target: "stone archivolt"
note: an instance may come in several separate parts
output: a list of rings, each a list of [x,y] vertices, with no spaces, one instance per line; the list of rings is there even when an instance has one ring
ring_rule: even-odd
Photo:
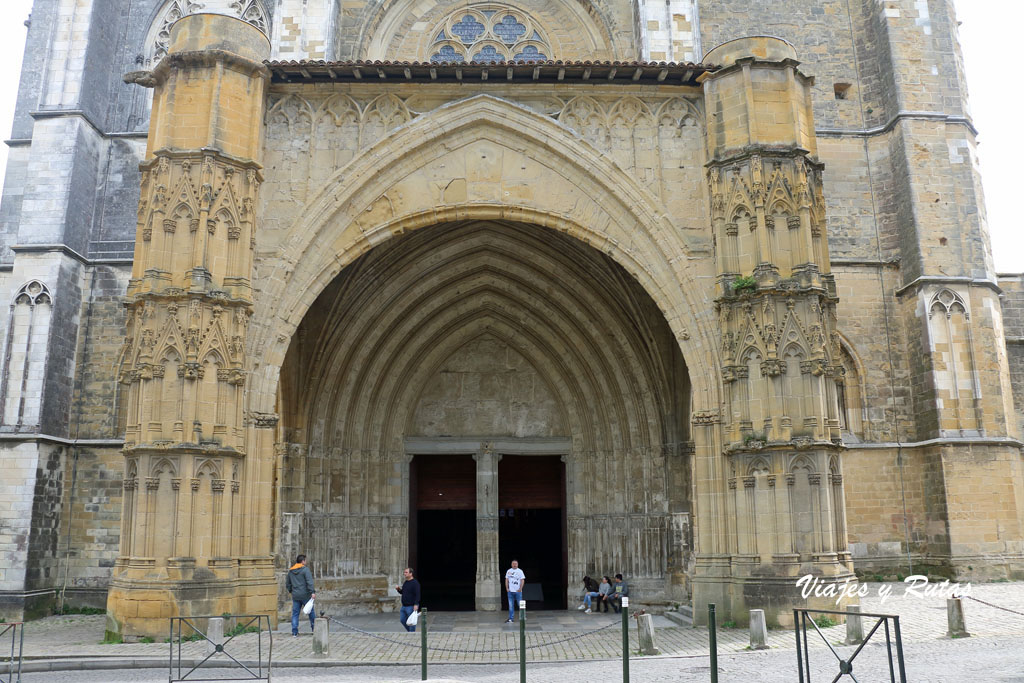
[[[380,247],[356,262],[322,294],[298,330],[283,371],[283,405],[292,406],[284,431],[309,438],[298,482],[293,472],[283,508],[301,518],[301,530],[284,539],[283,555],[296,548],[309,549],[321,576],[392,575],[406,553],[407,488],[404,437],[438,438],[450,434],[485,434],[523,439],[571,436],[567,460],[570,576],[620,565],[655,600],[673,595],[667,577],[681,574],[685,555],[667,553],[673,537],[689,548],[688,524],[672,521],[672,512],[687,508],[689,457],[679,457],[687,440],[688,378],[670,331],[651,300],[620,268],[593,250],[558,235],[544,235],[539,228],[511,223],[473,221],[433,227]],[[488,575],[496,570],[495,558],[478,566]]]
[[[554,228],[610,254],[650,293],[683,346],[693,346],[694,363],[700,364],[700,377],[710,376],[709,357],[697,348],[697,339],[717,339],[693,313],[708,304],[702,289],[697,284],[699,266],[678,254],[699,254],[704,247],[704,230],[688,229],[701,221],[689,211],[669,209],[701,200],[700,172],[691,195],[686,183],[662,205],[651,192],[596,150],[570,136],[552,119],[490,96],[477,96],[440,109],[396,129],[387,139],[371,146],[328,179],[306,203],[296,218],[289,168],[282,167],[282,158],[268,150],[262,237],[271,245],[280,245],[280,256],[258,274],[265,283],[254,316],[274,323],[253,327],[252,351],[265,360],[264,370],[252,378],[251,410],[274,410],[277,379],[267,374],[282,363],[286,341],[316,297],[342,269],[372,247],[407,231],[458,219],[515,220]],[[717,406],[717,387],[710,385],[696,399]],[[504,169],[500,184],[504,191],[494,193],[498,169]],[[470,173],[480,173],[481,180],[470,182]],[[322,245],[332,245],[333,253],[325,253]]]

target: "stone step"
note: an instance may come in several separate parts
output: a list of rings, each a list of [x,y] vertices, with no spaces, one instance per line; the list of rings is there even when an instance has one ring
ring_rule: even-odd
[[[687,605],[683,605],[678,608],[678,610],[664,612],[663,616],[679,626],[688,627],[693,627],[693,611],[691,606]]]

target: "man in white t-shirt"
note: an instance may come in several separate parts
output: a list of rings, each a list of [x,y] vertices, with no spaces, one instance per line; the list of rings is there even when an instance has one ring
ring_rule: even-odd
[[[523,571],[518,568],[518,561],[513,559],[511,563],[511,568],[507,570],[505,577],[505,587],[507,592],[508,598],[509,611],[507,623],[513,623],[514,619],[514,611],[519,602],[522,598],[522,591],[525,584],[525,575]]]

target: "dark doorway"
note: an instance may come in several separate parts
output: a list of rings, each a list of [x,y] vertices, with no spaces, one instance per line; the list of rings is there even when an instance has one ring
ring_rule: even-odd
[[[412,459],[410,473],[411,513],[410,518],[410,562],[415,569],[422,586],[422,604],[430,610],[473,610],[475,597],[476,553],[476,464],[471,456],[419,455]]]
[[[506,456],[499,462],[499,552],[502,563],[502,578],[512,559],[517,559],[526,577],[525,597],[530,609],[567,609],[567,556],[565,506],[565,467],[559,456]],[[503,591],[503,607],[507,609],[507,598]]]

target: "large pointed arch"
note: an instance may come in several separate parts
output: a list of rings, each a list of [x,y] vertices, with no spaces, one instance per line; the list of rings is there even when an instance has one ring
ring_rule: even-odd
[[[698,282],[703,273],[690,257],[704,249],[678,230],[657,198],[583,140],[548,118],[503,100],[482,94],[444,107],[397,129],[339,171],[306,204],[282,241],[280,257],[270,262],[253,320],[250,357],[260,359],[253,373],[247,408],[258,413],[274,411],[279,371],[292,334],[320,292],[349,264],[372,248],[406,231],[456,220],[510,220],[559,230],[607,254],[639,282],[664,315],[689,366],[694,387],[694,410],[718,410],[718,352],[710,319],[700,311],[711,310],[710,291]]]

